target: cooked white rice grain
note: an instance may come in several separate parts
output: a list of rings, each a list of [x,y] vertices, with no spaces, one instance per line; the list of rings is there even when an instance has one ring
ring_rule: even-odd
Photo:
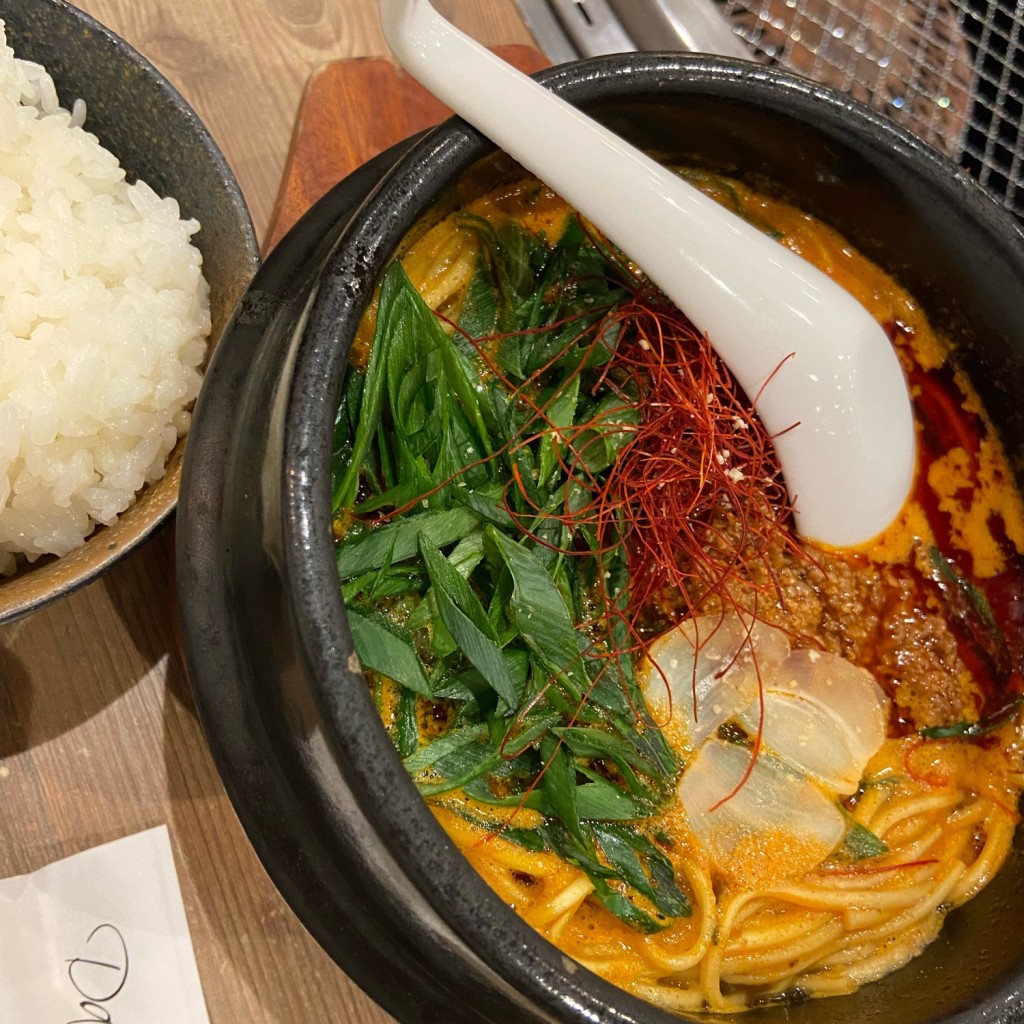
[[[163,476],[168,455],[189,426],[189,407],[197,395],[210,325],[208,287],[202,275],[202,257],[190,240],[199,227],[195,220],[182,220],[176,200],[157,196],[143,181],[129,186],[116,158],[81,126],[85,108],[77,101],[73,114],[61,108],[53,83],[41,66],[14,58],[0,20],[0,574],[15,572],[20,556],[62,555],[81,545],[98,523],[111,524],[134,500],[139,489]]]

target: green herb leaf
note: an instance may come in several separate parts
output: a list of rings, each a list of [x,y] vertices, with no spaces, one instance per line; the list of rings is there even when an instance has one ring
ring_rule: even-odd
[[[1004,637],[993,612],[983,592],[963,574],[953,560],[947,557],[933,544],[929,549],[929,556],[933,571],[933,577],[940,585],[951,612],[961,622],[976,645],[989,659],[999,674],[1006,676],[1011,670],[1011,661]]]
[[[1003,707],[987,716],[975,721],[960,721],[948,724],[925,727],[919,730],[919,735],[926,739],[933,740],[961,738],[972,739],[983,737],[997,731],[1018,715],[1024,702],[1024,697],[1016,697]]]
[[[421,593],[425,586],[423,575],[417,567],[403,566],[386,569],[372,570],[347,582],[342,589],[343,600],[347,606],[362,596],[365,602],[384,600],[401,596]]]
[[[403,687],[399,692],[395,731],[398,751],[403,758],[415,753],[419,745],[418,700],[416,693]]]
[[[460,330],[470,337],[476,339],[493,334],[496,328],[497,308],[494,291],[487,273],[479,268],[474,273],[461,307],[458,325]]]
[[[606,858],[624,880],[652,903],[659,912],[669,917],[691,916],[691,908],[685,895],[677,886],[671,861],[647,839],[632,829],[620,826],[600,825],[595,827],[596,839]]]
[[[635,930],[648,934],[664,929],[668,920],[658,920],[635,904],[627,895],[610,885],[609,881],[625,882],[615,868],[600,862],[591,834],[579,839],[573,836],[553,824],[543,830],[550,846],[566,861],[579,867],[587,876],[594,888],[594,896],[604,907]]]
[[[440,551],[421,535],[420,550],[433,586],[433,595],[441,620],[460,650],[497,694],[508,710],[518,707],[520,696],[508,671],[497,637],[484,609],[464,578],[449,564]]]
[[[889,852],[889,847],[877,836],[863,825],[853,820],[851,816],[844,812],[849,826],[842,844],[832,857],[844,861],[856,861],[884,855]]]
[[[591,685],[581,657],[573,624],[563,596],[537,557],[527,548],[510,540],[492,527],[486,527],[487,536],[510,571],[514,585],[509,607],[510,616],[527,646],[533,651],[552,679],[562,686],[572,701],[580,702]]]
[[[493,643],[497,643],[497,637],[483,607],[464,576],[452,565],[426,535],[421,534],[419,538],[419,549],[432,584],[435,591],[445,596],[450,604],[462,612],[477,630]]]
[[[389,351],[392,325],[391,318],[385,314],[378,317],[363,387],[359,417],[349,463],[334,487],[333,510],[350,507],[355,503],[360,474],[379,425],[386,385],[386,375],[382,369]],[[390,295],[398,284],[390,274],[385,276],[381,291],[380,309],[388,309]]]
[[[501,746],[506,757],[514,757],[535,744],[550,732],[562,718],[557,714],[551,714],[536,710],[513,721],[501,737]]]
[[[433,510],[397,519],[368,531],[345,539],[338,545],[337,564],[339,576],[343,581],[382,566],[389,555],[393,563],[401,562],[418,555],[419,538],[421,534],[437,547],[444,547],[463,539],[478,526],[480,519],[476,513],[464,506],[447,509]]]
[[[413,777],[462,747],[486,740],[488,733],[486,725],[480,723],[462,727],[448,732],[444,735],[421,747],[417,752],[405,758],[404,763],[407,772]]]
[[[595,887],[595,895],[604,907],[635,930],[645,934],[652,934],[665,929],[670,922],[666,920],[657,920],[634,904],[625,894],[614,889],[601,879],[590,879]]]
[[[650,788],[642,783],[637,776],[637,771],[651,778],[657,778],[660,774],[658,766],[640,754],[637,748],[624,739],[602,728],[592,728],[571,727],[552,730],[566,743],[576,758],[596,758],[609,759],[617,766],[632,793],[645,800],[649,807],[655,803],[656,799]],[[597,815],[584,815],[584,817],[600,817]]]
[[[568,384],[557,389],[544,406],[545,420],[542,428],[544,432],[540,442],[538,465],[539,483],[543,486],[548,485],[556,468],[559,456],[565,460],[567,443],[562,433],[573,425],[579,396],[579,376],[573,376]]]
[[[350,607],[347,611],[347,618],[356,652],[363,666],[389,678],[415,692],[425,696],[432,696],[426,674],[410,639],[402,635],[399,629],[382,616],[361,613]]]
[[[464,746],[437,760],[435,766],[436,773],[446,781],[433,783],[421,782],[419,787],[425,796],[447,792],[468,786],[475,780],[484,780],[500,762],[500,758],[489,742],[483,741]]]
[[[576,803],[577,795],[575,764],[561,743],[553,736],[549,734],[542,739],[540,751],[545,767],[543,786],[543,794],[550,813],[559,819],[574,837],[583,842],[580,818]]]
[[[515,827],[506,827],[501,829],[500,836],[532,852],[540,852],[548,848],[543,833],[540,829],[531,829]]]
[[[646,802],[638,802],[623,790],[582,766],[577,767],[591,781],[576,787],[575,800],[578,815],[581,819],[589,821],[634,821],[650,814],[650,804]]]
[[[621,331],[620,317],[607,314],[626,292],[617,282],[622,269],[572,218],[557,244],[510,225],[465,218],[483,242],[483,255],[460,307],[460,326],[479,341],[445,331],[396,263],[382,285],[375,343],[366,375],[350,374],[335,439],[335,465],[352,456],[335,480],[356,520],[338,546],[338,569],[346,602],[365,601],[350,612],[358,651],[369,669],[400,684],[392,735],[419,790],[429,798],[456,791],[491,806],[531,808],[546,816],[538,829],[504,828],[502,834],[533,849],[550,849],[588,874],[596,899],[633,928],[650,933],[689,909],[663,852],[626,823],[648,817],[670,796],[678,764],[666,739],[636,711],[644,706],[633,675],[627,627],[615,614],[626,606],[629,582],[624,547],[564,521],[563,511],[580,511],[592,500],[593,488],[629,442],[638,416],[635,386],[603,376]],[[445,733],[423,744],[419,731],[420,695],[452,702]],[[609,623],[608,639],[577,631],[576,622],[603,618]],[[364,516],[392,509],[387,522],[367,526]]]
[[[476,530],[464,537],[449,554],[447,561],[464,579],[468,578],[484,556],[483,530]],[[423,600],[410,615],[406,623],[407,628],[411,631],[427,627],[439,615],[432,594],[428,591]]]

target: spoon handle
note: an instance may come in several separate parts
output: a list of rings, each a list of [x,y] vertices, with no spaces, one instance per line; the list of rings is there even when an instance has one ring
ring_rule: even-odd
[[[837,548],[870,541],[893,521],[907,496],[914,468],[914,428],[906,384],[893,348],[879,325],[852,296],[804,260],[701,193],[677,175],[503,61],[452,26],[424,0],[380,0],[383,34],[400,63],[425,87],[574,206],[640,267],[709,339],[749,396],[757,396],[757,411],[775,441],[800,532]]]

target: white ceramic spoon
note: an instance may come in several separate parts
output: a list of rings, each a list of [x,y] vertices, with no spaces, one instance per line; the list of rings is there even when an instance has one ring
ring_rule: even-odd
[[[425,87],[579,210],[639,265],[709,338],[748,395],[757,398],[757,411],[775,442],[801,534],[835,547],[850,547],[870,541],[894,520],[908,494],[914,467],[914,427],[905,379],[887,336],[862,306],[826,276],[549,91],[511,67],[441,18],[426,0],[380,0],[383,33],[399,62]]]

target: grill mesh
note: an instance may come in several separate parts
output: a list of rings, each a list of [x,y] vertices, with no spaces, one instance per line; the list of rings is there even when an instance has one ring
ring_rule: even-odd
[[[847,92],[876,107],[958,161],[1012,211],[1024,216],[1024,0],[766,0],[720,0],[721,8],[759,60],[793,70]]]

